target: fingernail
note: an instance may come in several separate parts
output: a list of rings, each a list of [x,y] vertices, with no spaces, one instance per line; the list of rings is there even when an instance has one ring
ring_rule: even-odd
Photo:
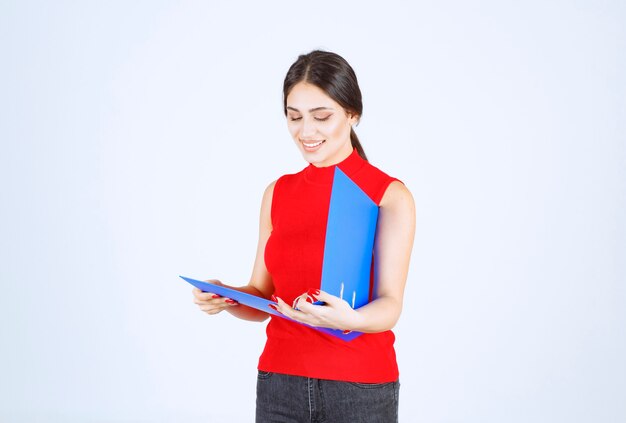
[[[278,302],[277,297],[274,295],[271,296],[272,301],[277,302]]]
[[[310,295],[307,295],[306,299],[306,303],[307,302],[312,304],[314,301]]]
[[[307,295],[311,297],[314,300],[312,301],[316,301],[318,300],[316,296],[320,294],[320,291],[317,289],[310,289],[307,291]]]
[[[214,294],[213,293],[212,298],[216,299],[214,298],[219,298],[220,296],[221,295]]]
[[[297,306],[300,299],[300,297],[299,297],[295,299],[293,303],[292,308],[297,309]]]
[[[352,332],[351,330],[345,330],[341,333],[346,334],[348,334]]]
[[[229,304],[236,304],[237,302],[231,299],[226,299],[225,302]]]
[[[277,311],[277,307],[276,306],[272,304],[268,304],[268,308],[269,307],[274,310]]]

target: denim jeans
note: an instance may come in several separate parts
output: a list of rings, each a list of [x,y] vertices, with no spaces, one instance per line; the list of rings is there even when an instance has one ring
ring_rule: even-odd
[[[256,423],[299,423],[304,422],[349,423],[393,423],[398,421],[399,381],[374,384],[335,381],[288,375],[277,373],[258,371],[256,407]]]

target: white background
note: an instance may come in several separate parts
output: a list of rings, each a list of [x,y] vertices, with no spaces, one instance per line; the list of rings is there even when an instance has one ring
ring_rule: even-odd
[[[171,1],[65,2],[3,1],[0,7],[0,260],[0,422],[249,422],[253,420],[257,361],[265,340],[264,325],[236,320],[229,315],[206,316],[192,302],[191,287],[177,277],[218,278],[232,285],[248,283],[256,245],[259,206],[265,186],[282,174],[297,171],[306,165],[289,136],[281,110],[282,81],[290,64],[301,54],[318,47],[340,53],[355,69],[363,91],[364,115],[357,130],[372,164],[403,180],[416,198],[417,232],[402,318],[396,329],[401,381],[400,417],[403,423],[626,422],[626,123],[626,8],[621,1],[584,1],[294,2],[175,2]]]

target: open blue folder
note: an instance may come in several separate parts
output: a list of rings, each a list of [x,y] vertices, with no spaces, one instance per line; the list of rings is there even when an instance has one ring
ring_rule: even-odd
[[[278,304],[267,299],[229,288],[202,281],[197,280],[182,276],[179,276],[184,280],[205,292],[211,292],[224,297],[230,298],[242,304],[294,322],[301,324],[270,308],[269,304],[277,305]],[[351,332],[345,335],[341,330],[316,327],[312,328],[340,338],[349,341],[362,334],[359,332]],[[312,326],[304,325],[310,327]]]
[[[328,217],[320,289],[330,294],[344,299],[355,309],[368,303],[371,295],[370,274],[372,268],[373,248],[379,209],[366,193],[339,168],[335,166]],[[235,290],[181,276],[186,281],[204,291],[213,293],[236,300],[240,303],[289,320],[293,320],[270,308],[268,304],[277,304],[272,301]],[[315,329],[349,341],[363,333],[353,332],[345,334],[341,330],[313,327]]]

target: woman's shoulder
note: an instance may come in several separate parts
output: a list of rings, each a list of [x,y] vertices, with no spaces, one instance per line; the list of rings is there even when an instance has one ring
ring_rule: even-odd
[[[387,187],[384,192],[380,201],[379,206],[385,209],[404,209],[408,211],[415,209],[414,199],[410,191],[403,182],[395,178]]]
[[[270,182],[265,189],[264,194],[264,196],[268,196],[271,197],[274,190],[276,184],[280,178],[279,178]]]

